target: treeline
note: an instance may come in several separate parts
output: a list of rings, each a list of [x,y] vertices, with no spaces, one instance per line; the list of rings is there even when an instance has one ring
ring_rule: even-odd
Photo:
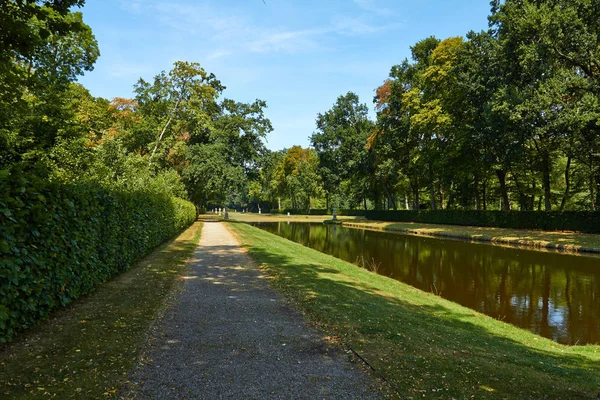
[[[92,96],[76,79],[87,71],[91,71],[100,53],[96,39],[76,8],[83,5],[84,0],[40,1],[31,0],[21,1],[0,1],[0,190],[0,343],[7,341],[19,330],[30,326],[56,308],[65,305],[131,266],[133,262],[192,223],[209,202],[228,202],[246,191],[248,178],[257,175],[257,162],[264,148],[263,139],[272,126],[262,113],[267,104],[259,100],[249,104],[221,98],[224,87],[214,75],[205,71],[198,63],[177,61],[171,70],[135,83],[132,98],[106,99]]]
[[[192,201],[201,209],[209,202],[226,202],[246,191],[247,178],[257,174],[256,163],[264,149],[263,139],[272,128],[268,119],[264,117],[265,102],[242,103],[220,97],[225,87],[212,73],[206,72],[198,63],[178,61],[169,72],[162,72],[148,80],[141,78],[135,84],[132,98],[115,98],[111,100],[92,96],[86,88],[76,82],[78,76],[91,70],[100,53],[97,42],[89,26],[84,23],[82,14],[71,9],[84,3],[80,0],[53,1],[10,1],[0,4],[0,160],[0,170],[24,169],[44,179],[66,183],[91,183],[119,189],[146,189],[152,187]]]
[[[377,119],[370,122],[367,108],[353,92],[339,97],[333,108],[317,117],[317,129],[311,137],[312,149],[292,149],[265,157],[252,200],[268,203],[271,207],[310,208],[418,209],[511,210],[598,210],[600,200],[600,2],[593,0],[492,0],[489,30],[441,40],[430,36],[411,47],[411,57],[392,67],[389,77],[375,92],[374,101]],[[312,154],[310,163],[293,154]],[[293,169],[284,159],[299,160]]]

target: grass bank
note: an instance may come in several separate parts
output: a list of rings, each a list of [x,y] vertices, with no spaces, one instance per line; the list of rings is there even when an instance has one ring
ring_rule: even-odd
[[[102,285],[96,291],[74,303],[70,308],[56,313],[53,317],[21,335],[13,343],[0,347],[0,397],[14,399],[72,398],[95,399],[116,397],[145,342],[148,330],[185,267],[185,260],[192,255],[199,240],[202,223],[196,222],[176,239],[165,244],[145,258],[129,271]]]
[[[441,225],[405,222],[407,223],[388,222],[364,220],[365,221],[342,221],[344,226],[393,231],[416,234],[485,242],[542,249],[552,249],[571,253],[583,252],[600,253],[600,235],[594,234],[586,234],[574,232],[543,231],[497,228]]]
[[[565,346],[496,320],[431,294],[420,291],[405,284],[367,271],[348,263],[244,224],[230,223],[230,227],[255,261],[272,279],[272,286],[285,295],[324,333],[350,346],[392,382],[409,398],[545,399],[595,399],[600,389],[600,346]]]

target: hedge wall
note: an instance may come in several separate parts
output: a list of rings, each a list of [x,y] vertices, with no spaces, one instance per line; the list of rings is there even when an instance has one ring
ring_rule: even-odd
[[[27,175],[0,171],[0,342],[10,341],[16,331],[23,329],[48,316],[51,311],[68,304],[129,267],[138,259],[192,223],[197,218],[194,204],[163,194],[143,192],[128,193],[113,191],[98,186],[84,185],[63,186],[42,181]]]
[[[281,210],[273,209],[269,211],[272,213],[285,214],[289,213],[292,215],[332,215],[332,211],[325,209],[312,209],[308,210],[296,209],[285,209]],[[337,215],[354,216],[362,216],[367,212],[363,210],[336,210]]]
[[[573,211],[561,212],[521,211],[485,211],[451,210],[421,211],[382,211],[370,210],[365,212],[366,219],[375,220],[401,222],[414,222],[455,225],[460,225],[522,229],[532,229],[554,231],[577,231],[587,233],[600,233],[600,212]]]

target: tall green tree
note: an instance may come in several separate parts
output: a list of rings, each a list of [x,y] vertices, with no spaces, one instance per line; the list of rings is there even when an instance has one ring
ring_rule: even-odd
[[[143,128],[139,133],[139,141],[140,151],[150,153],[150,162],[156,162],[163,165],[167,160],[170,151],[182,135],[186,135],[202,138],[206,137],[212,128],[213,115],[218,114],[217,98],[224,88],[212,73],[207,73],[198,63],[177,61],[168,73],[163,71],[155,77],[152,83],[140,79],[135,86],[136,100],[139,107],[139,112],[144,116]]]
[[[316,122],[317,130],[310,138],[311,144],[317,152],[319,163],[319,171],[323,184],[326,200],[326,207],[330,207],[332,197],[340,193],[342,181],[365,175],[366,141],[372,130],[373,125],[368,116],[368,109],[365,104],[361,104],[356,94],[350,92],[338,98],[332,109],[322,114],[318,114]]]
[[[0,3],[0,165],[6,166],[24,159],[35,160],[56,143],[57,138],[69,132],[63,128],[64,122],[71,120],[68,91],[72,82],[86,71],[90,71],[99,54],[98,45],[90,29],[83,21],[80,13],[70,12],[70,7],[83,5],[83,1],[45,2],[24,1],[9,1]]]
[[[551,185],[551,177],[558,156],[567,158],[565,173],[566,188],[561,203],[562,209],[570,193],[569,181],[571,161],[574,157],[573,143],[583,141],[590,145],[588,131],[600,133],[597,115],[600,92],[598,84],[600,75],[600,21],[600,7],[595,1],[581,0],[570,1],[558,0],[530,1],[511,1],[501,3],[494,0],[491,21],[509,64],[510,77],[516,89],[518,103],[514,108],[522,130],[527,133],[532,162],[541,173],[545,209],[550,210],[556,203]],[[590,180],[592,189],[598,180],[597,171],[593,171]],[[593,155],[598,149],[593,148],[589,158],[592,164],[596,164]]]

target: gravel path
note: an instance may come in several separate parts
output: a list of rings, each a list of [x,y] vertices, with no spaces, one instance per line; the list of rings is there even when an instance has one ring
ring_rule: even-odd
[[[307,326],[301,314],[293,310],[282,297],[269,288],[266,279],[252,263],[222,223],[205,223],[200,244],[190,265],[190,271],[176,300],[156,324],[144,353],[143,361],[134,372],[124,397],[140,399],[373,399],[381,397],[375,390],[379,385],[358,366],[350,362],[345,354],[335,346],[328,345],[321,336]]]

